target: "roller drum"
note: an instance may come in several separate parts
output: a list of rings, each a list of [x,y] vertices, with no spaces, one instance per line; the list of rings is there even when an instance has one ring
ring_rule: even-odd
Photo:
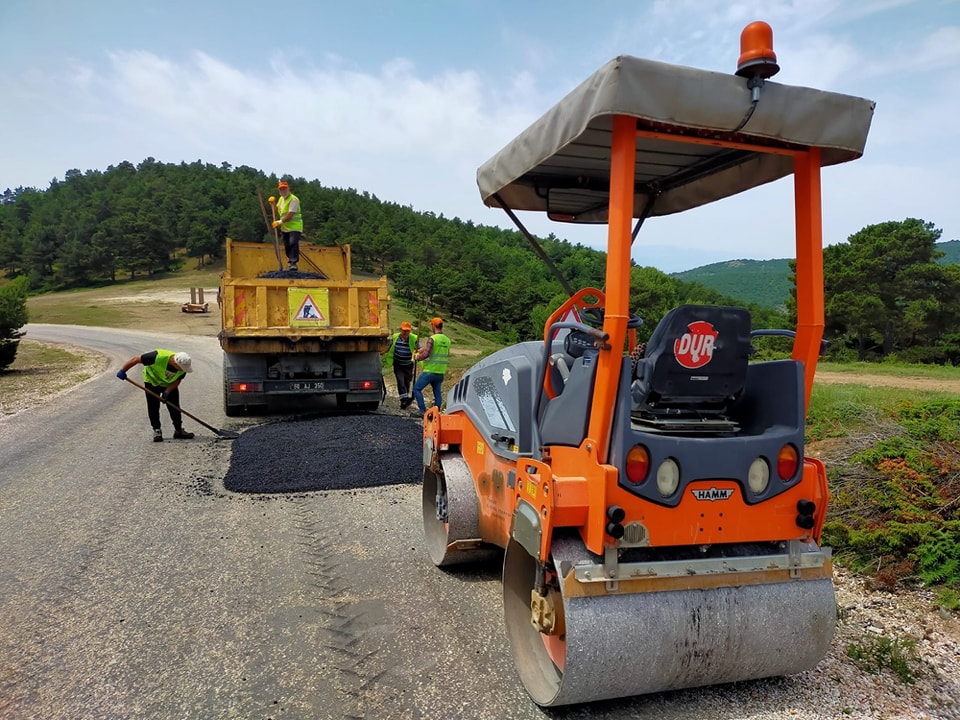
[[[429,467],[425,467],[422,488],[422,509],[426,544],[432,561],[439,567],[479,562],[493,557],[500,549],[481,543],[479,527],[479,510],[476,488],[468,467],[461,456],[450,453],[443,456],[441,462],[443,473],[439,478]],[[438,518],[438,509],[441,505],[445,520]]]
[[[518,543],[510,543],[504,562],[504,602],[507,626],[518,671],[530,695],[539,705],[554,706],[797,673],[814,667],[828,651],[837,620],[834,589],[830,578],[727,587],[562,598],[567,632],[562,672],[554,665],[544,648],[543,637],[531,624],[529,609],[535,562]],[[560,557],[555,544],[553,556],[558,565],[572,557]]]

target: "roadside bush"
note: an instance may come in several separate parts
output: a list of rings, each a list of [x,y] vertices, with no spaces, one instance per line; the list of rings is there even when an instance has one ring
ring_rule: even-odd
[[[926,671],[914,638],[906,637],[893,637],[864,635],[860,641],[849,644],[847,648],[847,655],[863,671],[875,674],[888,670],[895,674],[904,684],[911,684]]]
[[[941,347],[923,346],[916,346],[914,347],[904,348],[888,355],[884,360],[900,364],[923,364],[946,365],[949,361],[948,353],[947,349]]]
[[[853,348],[847,347],[844,343],[837,341],[831,341],[826,353],[825,358],[832,362],[843,363],[854,363],[859,361],[859,357],[857,351]]]
[[[27,323],[28,317],[26,306],[28,279],[24,277],[20,277],[0,287],[0,370],[4,370],[12,364],[15,358],[21,335],[20,328]]]
[[[955,592],[960,586],[960,482],[960,399],[946,396],[922,402],[900,402],[892,413],[900,434],[878,440],[851,456],[841,475],[833,475],[830,519],[824,527],[824,538],[851,567],[870,574],[879,585],[890,588],[902,581],[920,582]]]

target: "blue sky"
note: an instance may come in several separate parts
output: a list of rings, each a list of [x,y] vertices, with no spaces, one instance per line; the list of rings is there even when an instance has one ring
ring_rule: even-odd
[[[233,0],[1,0],[0,11],[0,189],[27,186],[43,189],[70,169],[103,169],[123,161],[226,163],[319,180],[323,185],[367,191],[384,200],[482,224],[513,227],[504,213],[481,203],[474,174],[482,163],[608,59],[624,54],[730,73],[735,70],[741,28],[758,18],[771,24],[781,72],[772,80],[861,96],[876,101],[877,108],[863,159],[824,170],[824,242],[833,245],[869,224],[918,216],[943,230],[942,241],[960,237],[960,0],[590,0],[424,0],[268,3]],[[769,259],[793,256],[792,183],[784,181],[687,213],[648,220],[634,245],[634,260],[670,273],[733,258]],[[537,214],[519,214],[528,229],[603,249],[605,229],[552,223]]]

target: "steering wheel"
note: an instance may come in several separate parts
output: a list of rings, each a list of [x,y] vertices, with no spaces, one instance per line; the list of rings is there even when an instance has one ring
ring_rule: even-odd
[[[602,328],[603,324],[605,309],[602,307],[584,308],[579,311],[580,316],[585,324],[598,329]],[[634,315],[630,315],[627,324],[627,329],[635,329],[639,328],[643,325],[643,321],[641,317]]]
[[[579,330],[571,330],[564,338],[563,342],[564,346],[564,352],[571,357],[575,359],[581,357],[589,350],[596,350],[596,342],[594,338],[586,332]]]

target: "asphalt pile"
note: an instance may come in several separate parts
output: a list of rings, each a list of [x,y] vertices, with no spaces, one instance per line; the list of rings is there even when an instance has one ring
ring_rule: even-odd
[[[231,462],[223,483],[227,490],[243,493],[285,493],[327,490],[341,490],[397,484],[416,484],[422,480],[422,424],[416,419],[383,414],[358,414],[354,415],[333,415],[269,423],[244,430],[232,444]]]
[[[274,279],[328,279],[324,273],[320,272],[293,270],[285,269],[283,270],[267,271],[257,276],[261,278]]]

